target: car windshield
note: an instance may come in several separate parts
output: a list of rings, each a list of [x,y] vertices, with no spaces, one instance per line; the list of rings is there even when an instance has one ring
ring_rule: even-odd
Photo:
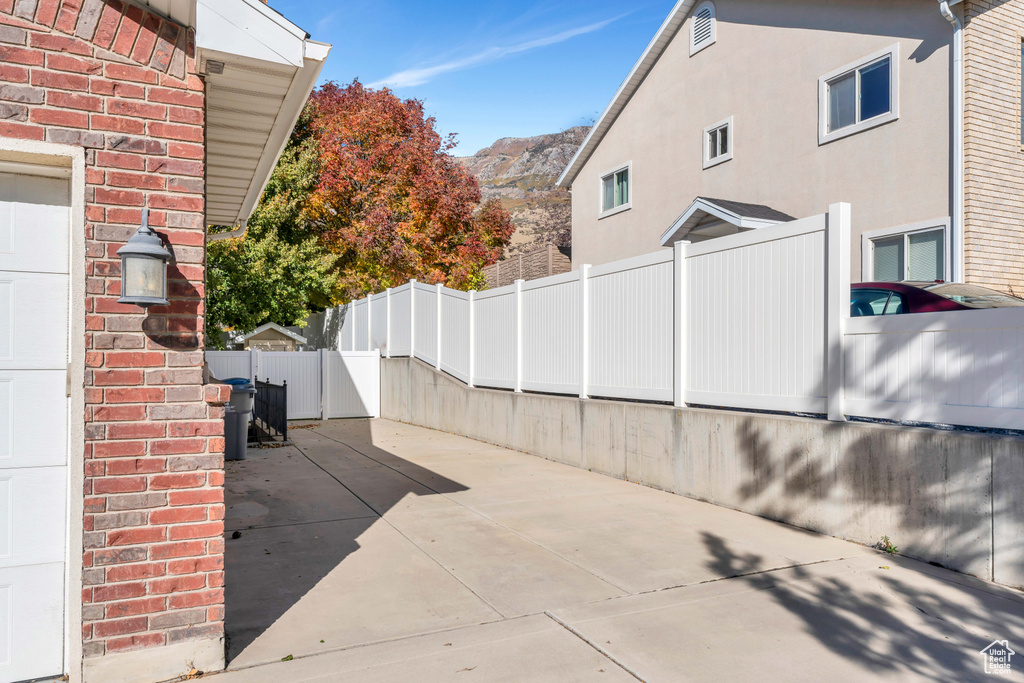
[[[984,287],[964,284],[947,283],[933,285],[925,287],[926,290],[965,306],[979,309],[1009,307],[1024,307],[1024,300],[1001,292]]]

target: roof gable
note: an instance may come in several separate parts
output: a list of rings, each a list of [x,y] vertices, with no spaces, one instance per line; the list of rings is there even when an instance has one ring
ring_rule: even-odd
[[[685,239],[700,241],[748,230],[758,229],[796,220],[791,216],[764,205],[709,198],[698,197],[661,237],[661,246],[668,246]]]
[[[306,338],[292,332],[281,326],[274,323],[268,323],[241,337],[240,341],[245,341],[267,331],[274,331],[301,344],[307,343]]]

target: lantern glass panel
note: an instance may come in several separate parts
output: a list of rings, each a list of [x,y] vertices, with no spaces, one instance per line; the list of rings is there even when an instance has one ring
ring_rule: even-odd
[[[164,284],[165,262],[159,259],[134,256],[129,256],[124,259],[123,297],[133,297],[161,298],[165,297]]]

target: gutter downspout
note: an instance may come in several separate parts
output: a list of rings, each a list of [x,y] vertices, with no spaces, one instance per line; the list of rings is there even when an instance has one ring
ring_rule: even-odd
[[[965,235],[965,119],[964,48],[963,25],[950,7],[949,0],[940,0],[940,11],[953,27],[953,47],[954,55],[953,78],[953,205],[952,228],[952,281],[957,282],[965,282],[965,261],[964,257]]]
[[[207,236],[207,242],[209,243],[232,239],[240,237],[244,237],[247,231],[247,221],[240,227],[233,231],[223,233],[209,234]]]

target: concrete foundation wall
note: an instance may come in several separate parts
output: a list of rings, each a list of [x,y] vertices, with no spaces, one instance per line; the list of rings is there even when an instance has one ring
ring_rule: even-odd
[[[382,370],[382,416],[487,442],[860,543],[873,544],[888,535],[903,554],[1012,586],[1024,586],[1024,448],[1023,438],[857,423],[833,423],[816,419],[557,397],[469,388],[458,381],[411,359],[384,359]]]

